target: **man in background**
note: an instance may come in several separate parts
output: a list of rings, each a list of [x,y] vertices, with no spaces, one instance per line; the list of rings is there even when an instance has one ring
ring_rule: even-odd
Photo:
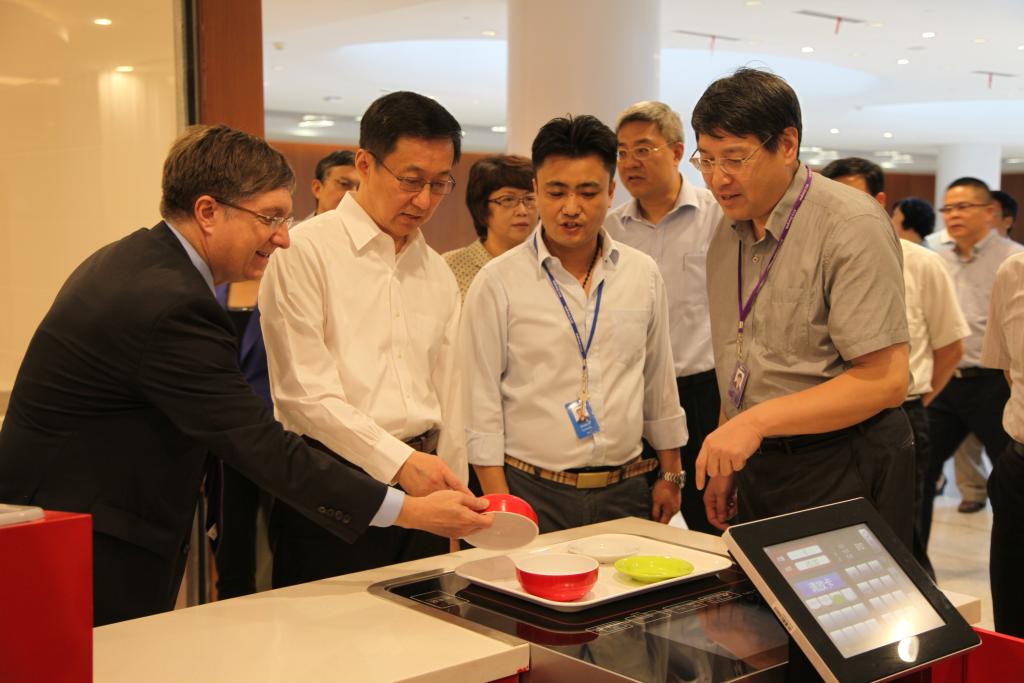
[[[317,163],[314,180],[312,182],[312,192],[317,202],[316,209],[308,218],[336,208],[347,192],[358,189],[360,181],[358,172],[355,167],[355,153],[347,150],[340,150],[329,154]]]

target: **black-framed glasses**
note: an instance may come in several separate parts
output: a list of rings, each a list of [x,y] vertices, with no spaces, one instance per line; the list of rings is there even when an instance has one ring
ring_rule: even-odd
[[[631,155],[638,161],[642,161],[648,159],[653,154],[666,147],[657,147],[639,146],[631,149],[619,148],[616,153],[618,161],[625,161]]]
[[[978,203],[960,202],[955,204],[943,205],[936,210],[943,214],[947,214],[956,211],[964,211],[970,208],[986,207],[990,206],[990,203]]]
[[[248,213],[258,219],[263,225],[276,231],[278,228],[283,227],[288,230],[294,225],[294,217],[284,218],[264,215],[250,209],[232,203],[219,198],[214,197],[215,201],[228,207]]]
[[[530,210],[536,208],[537,202],[537,197],[531,194],[521,196],[511,195],[506,195],[492,199],[487,199],[488,203],[496,204],[505,209],[513,209],[521,203],[525,209]]]
[[[723,172],[730,175],[736,175],[742,172],[745,165],[771,140],[773,136],[769,136],[746,157],[741,159],[722,158],[720,159],[705,159],[697,156],[699,150],[695,150],[689,161],[700,172],[705,175],[711,175],[716,165]]]
[[[420,193],[425,186],[429,185],[431,194],[442,196],[450,194],[455,187],[456,181],[450,177],[443,181],[428,181],[421,178],[402,176],[399,175],[386,166],[382,160],[377,154],[370,152],[380,165],[398,180],[400,189],[407,192],[414,193]]]

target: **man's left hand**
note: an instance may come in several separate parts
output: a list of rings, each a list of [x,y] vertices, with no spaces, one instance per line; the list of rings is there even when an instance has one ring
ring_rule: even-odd
[[[727,476],[744,468],[747,460],[759,447],[763,437],[742,414],[723,424],[705,438],[696,462],[696,485],[699,490],[703,489],[707,477]]]
[[[671,482],[658,479],[652,489],[652,504],[651,519],[657,522],[667,524],[680,509],[681,503],[681,490],[679,486]]]

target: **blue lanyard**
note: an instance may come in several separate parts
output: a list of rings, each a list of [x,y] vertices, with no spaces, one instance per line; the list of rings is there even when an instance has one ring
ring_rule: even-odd
[[[604,280],[598,286],[594,317],[591,326],[586,346],[583,345],[582,339],[573,315],[567,303],[559,286],[548,268],[546,262],[541,264],[562,306],[577,341],[580,354],[585,368],[588,354],[593,340],[597,325],[603,291]],[[535,237],[534,243],[535,249],[537,245]]]

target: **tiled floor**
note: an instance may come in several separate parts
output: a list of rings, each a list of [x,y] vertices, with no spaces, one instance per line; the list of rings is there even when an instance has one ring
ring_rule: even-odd
[[[929,556],[936,571],[938,585],[943,588],[978,597],[982,600],[982,620],[977,625],[987,629],[993,629],[992,603],[988,573],[989,561],[989,546],[992,517],[991,505],[978,512],[967,514],[957,512],[960,497],[952,479],[953,475],[951,459],[947,468],[948,483],[944,495],[936,498],[931,536],[929,544]]]

